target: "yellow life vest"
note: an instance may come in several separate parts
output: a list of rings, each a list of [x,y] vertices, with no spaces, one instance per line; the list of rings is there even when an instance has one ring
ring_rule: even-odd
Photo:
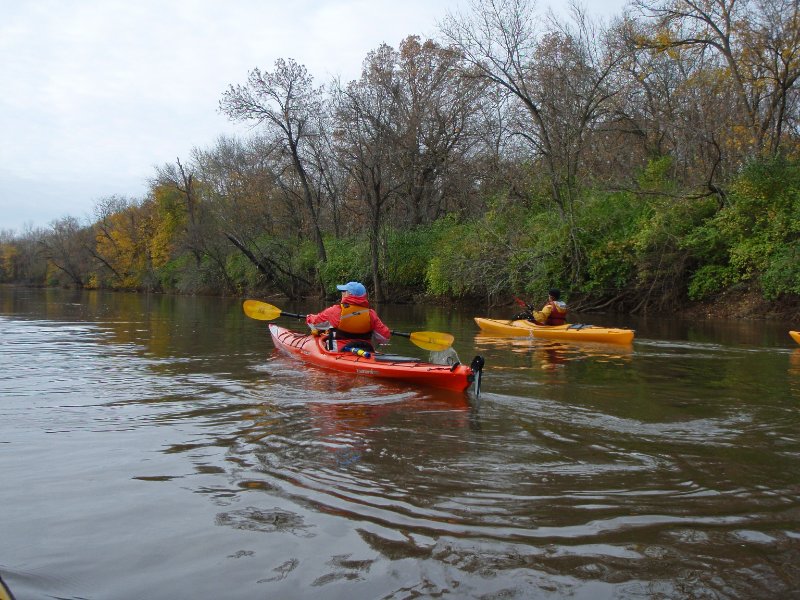
[[[337,331],[346,334],[356,335],[363,334],[368,334],[372,332],[370,313],[369,307],[341,303],[341,314],[339,323],[336,328]]]

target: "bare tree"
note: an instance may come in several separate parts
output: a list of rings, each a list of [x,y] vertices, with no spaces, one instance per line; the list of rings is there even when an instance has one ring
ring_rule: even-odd
[[[336,111],[338,127],[338,154],[358,191],[358,197],[366,208],[371,254],[371,266],[374,294],[377,301],[381,301],[386,297],[381,272],[381,233],[388,206],[403,183],[398,175],[397,160],[398,135],[397,126],[401,100],[399,90],[392,85],[395,54],[393,49],[384,44],[377,50],[370,53],[365,61],[361,78],[336,91]]]
[[[288,160],[310,221],[311,234],[316,246],[319,260],[323,262],[327,260],[320,223],[320,209],[322,201],[319,187],[314,185],[314,178],[310,170],[314,164],[309,158],[309,148],[319,136],[317,115],[322,111],[322,91],[313,86],[313,80],[304,67],[293,60],[278,59],[272,72],[262,72],[256,68],[249,75],[246,85],[231,86],[223,95],[220,105],[221,110],[233,120],[254,121],[265,126],[270,136],[281,143],[281,148]],[[288,192],[294,188],[294,182],[283,180]]]
[[[0,248],[2,252],[2,275],[9,281],[39,284],[45,283],[48,269],[48,261],[42,251],[42,241],[48,233],[45,229],[27,224],[19,235],[5,229],[0,235]]]
[[[712,53],[718,60],[720,69],[725,68],[725,80],[730,82],[739,112],[738,120],[750,134],[749,139],[736,139],[737,144],[746,143],[754,154],[779,152],[787,125],[797,117],[798,90],[796,85],[800,72],[800,10],[797,0],[636,0],[635,4],[645,17],[655,22],[654,35],[640,38],[641,46],[662,50],[681,48]]]
[[[185,247],[193,257],[197,266],[201,264],[205,251],[206,232],[204,232],[203,215],[197,184],[193,170],[184,166],[178,157],[175,163],[166,163],[157,169],[156,176],[151,182],[151,187],[164,186],[172,188],[178,192],[183,200],[186,211],[186,220],[183,232]]]
[[[613,161],[620,163],[617,168],[623,187],[630,188],[629,165],[658,157],[670,157],[672,164],[669,175],[686,186],[697,190],[694,197],[715,194],[723,201],[723,182],[731,173],[732,140],[741,129],[734,91],[720,72],[710,52],[692,52],[682,48],[673,48],[667,51],[642,46],[641,40],[647,38],[646,23],[629,19],[617,24],[614,39],[625,59],[618,75],[618,86],[622,91],[615,99],[614,125],[608,128],[609,135],[617,135],[612,139]]]
[[[54,266],[66,275],[75,287],[81,288],[86,284],[91,267],[91,249],[94,243],[91,228],[81,225],[75,217],[66,217],[54,221],[40,242],[45,256]]]
[[[573,5],[573,21],[571,25],[562,25],[553,19],[549,29],[541,29],[531,0],[475,0],[471,17],[449,15],[441,27],[443,36],[460,51],[469,70],[504,92],[511,101],[509,107],[516,115],[512,133],[524,139],[534,160],[541,163],[549,176],[551,196],[570,233],[571,279],[576,278],[583,262],[574,219],[574,205],[578,198],[582,177],[585,173],[584,156],[589,135],[610,109],[615,90],[610,87],[611,77],[619,63],[619,57],[612,53],[614,47],[603,43],[600,31],[577,5]]]
[[[404,179],[402,196],[397,207],[407,209],[410,225],[415,226],[433,220],[442,215],[446,207],[446,184],[450,168],[468,154],[477,137],[476,116],[480,107],[479,99],[485,87],[480,80],[464,76],[460,69],[460,55],[452,49],[444,48],[430,40],[422,41],[416,36],[409,36],[400,45],[399,52],[394,55],[396,63],[393,67],[393,76],[385,80],[399,93],[398,112],[398,149],[401,175]]]
[[[247,258],[269,283],[289,297],[299,297],[307,293],[312,284],[299,274],[289,268],[290,256],[286,249],[291,246],[286,236],[287,231],[294,233],[302,225],[294,203],[289,201],[278,185],[279,162],[274,159],[279,152],[272,143],[258,136],[245,142],[232,138],[219,138],[216,145],[207,151],[196,151],[195,156],[198,171],[209,199],[209,211],[217,232]]]
[[[338,238],[342,232],[342,204],[346,190],[348,175],[347,169],[337,159],[334,133],[336,125],[333,102],[326,102],[316,117],[318,121],[316,127],[318,135],[309,147],[309,159],[316,177],[315,186],[319,191],[320,197],[326,199],[326,211],[321,212],[321,226],[328,231],[332,230],[333,235]],[[332,86],[337,87],[339,82],[333,82]]]
[[[98,217],[94,225],[95,243],[92,249],[93,256],[113,274],[116,287],[127,289],[154,289],[159,286],[153,267],[151,243],[154,229],[153,202],[149,199],[130,199],[112,196],[98,201],[95,210]]]

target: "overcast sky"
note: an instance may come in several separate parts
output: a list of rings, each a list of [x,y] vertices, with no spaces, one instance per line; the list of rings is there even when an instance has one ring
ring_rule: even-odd
[[[438,24],[448,12],[466,11],[470,0],[121,0],[0,0],[0,230],[45,226],[63,216],[90,217],[97,199],[112,195],[141,198],[157,165],[187,159],[193,147],[209,148],[220,134],[247,133],[244,125],[232,125],[217,109],[222,93],[232,84],[245,83],[250,69],[272,70],[276,58],[292,58],[306,66],[319,85],[336,75],[347,81],[358,77],[364,56],[384,42],[396,48],[408,34],[436,37]],[[625,0],[591,1],[590,12],[607,18],[620,13]],[[538,6],[562,9],[567,0],[540,0]]]

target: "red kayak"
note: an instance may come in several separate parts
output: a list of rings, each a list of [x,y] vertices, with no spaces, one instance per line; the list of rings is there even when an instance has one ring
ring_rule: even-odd
[[[477,355],[470,366],[460,364],[450,365],[440,365],[427,362],[414,358],[360,351],[360,353],[327,350],[324,345],[326,339],[324,335],[316,336],[294,332],[270,323],[269,330],[276,348],[281,350],[299,359],[317,366],[333,370],[362,376],[391,379],[399,381],[458,391],[466,391],[474,382],[476,395],[480,390],[480,381],[484,359]]]

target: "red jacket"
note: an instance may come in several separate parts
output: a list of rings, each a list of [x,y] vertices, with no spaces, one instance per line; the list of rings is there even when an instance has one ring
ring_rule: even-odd
[[[391,332],[387,326],[382,322],[375,311],[369,307],[369,303],[366,296],[356,296],[346,295],[342,301],[348,304],[369,308],[370,322],[373,336],[376,338],[377,343],[384,343],[389,340],[391,336]],[[341,303],[337,303],[325,309],[319,313],[307,315],[306,321],[308,325],[312,325],[319,329],[325,329],[329,327],[338,327],[340,322],[341,312]],[[340,335],[340,339],[344,339],[344,335]]]

